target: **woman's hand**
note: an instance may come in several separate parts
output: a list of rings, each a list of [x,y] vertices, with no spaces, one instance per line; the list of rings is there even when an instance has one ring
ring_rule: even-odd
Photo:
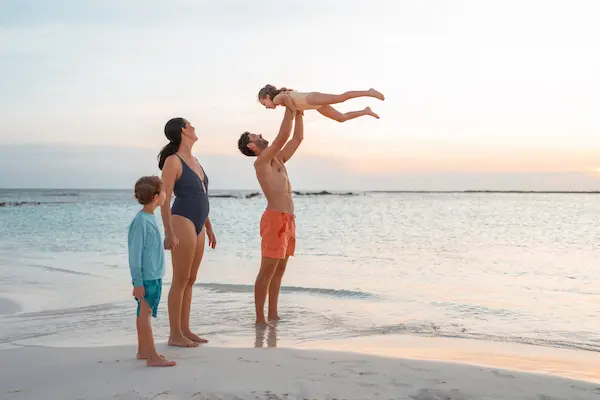
[[[179,242],[178,238],[173,234],[168,234],[165,236],[164,243],[164,249],[167,250],[172,250],[174,249],[178,246]]]
[[[216,237],[213,230],[208,228],[206,232],[208,237],[209,243],[209,247],[212,247],[210,248],[215,249],[217,244]]]

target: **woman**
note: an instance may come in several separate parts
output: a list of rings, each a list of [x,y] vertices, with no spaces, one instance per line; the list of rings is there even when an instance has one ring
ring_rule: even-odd
[[[184,118],[173,118],[166,123],[164,130],[169,142],[161,151],[158,157],[166,196],[166,205],[170,204],[171,196],[176,195],[172,208],[160,207],[165,231],[164,247],[172,252],[173,274],[172,282],[168,297],[168,308],[170,327],[169,345],[181,347],[198,347],[200,343],[208,343],[190,330],[190,311],[192,299],[192,290],[204,252],[206,235],[208,238],[210,247],[215,248],[216,241],[209,217],[208,178],[200,164],[192,154],[192,148],[197,139],[194,127]]]

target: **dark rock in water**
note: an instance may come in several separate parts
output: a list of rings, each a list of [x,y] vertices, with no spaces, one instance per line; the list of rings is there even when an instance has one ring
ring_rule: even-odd
[[[253,193],[248,194],[244,197],[248,199],[250,198],[253,198],[261,195],[261,194],[257,192],[253,192]]]
[[[40,202],[30,202],[24,201],[22,202],[0,202],[0,207],[11,207],[27,205],[39,205],[42,203]]]
[[[293,194],[299,196],[331,196],[329,195],[338,196],[353,196],[357,194],[351,192],[341,193],[333,193],[328,191],[322,190],[324,191],[316,192],[303,192],[293,191]]]
[[[216,195],[209,195],[209,197],[214,198],[237,198],[237,196],[229,194],[218,194]]]

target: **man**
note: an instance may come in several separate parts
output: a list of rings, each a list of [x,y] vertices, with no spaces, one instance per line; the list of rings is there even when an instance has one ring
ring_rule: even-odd
[[[268,321],[279,321],[278,308],[278,299],[282,278],[286,268],[288,257],[294,255],[296,238],[295,227],[294,207],[289,179],[284,164],[293,156],[303,139],[303,116],[301,111],[297,113],[293,138],[288,142],[292,127],[294,114],[287,108],[279,132],[272,145],[260,135],[247,132],[243,133],[238,142],[238,147],[244,155],[257,157],[254,165],[259,183],[267,200],[267,207],[260,220],[260,234],[262,239],[261,250],[262,256],[260,270],[256,279],[254,291],[255,296],[256,320],[256,325],[268,325],[264,313],[264,306],[268,292],[269,299],[268,310]]]

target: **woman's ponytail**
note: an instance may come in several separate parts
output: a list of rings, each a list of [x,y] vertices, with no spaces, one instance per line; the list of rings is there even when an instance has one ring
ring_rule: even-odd
[[[165,136],[169,139],[169,143],[161,150],[158,156],[158,166],[160,170],[162,170],[165,162],[168,157],[174,154],[176,154],[179,149],[181,143],[181,139],[182,131],[186,125],[186,120],[183,118],[173,118],[166,123],[164,130]]]

